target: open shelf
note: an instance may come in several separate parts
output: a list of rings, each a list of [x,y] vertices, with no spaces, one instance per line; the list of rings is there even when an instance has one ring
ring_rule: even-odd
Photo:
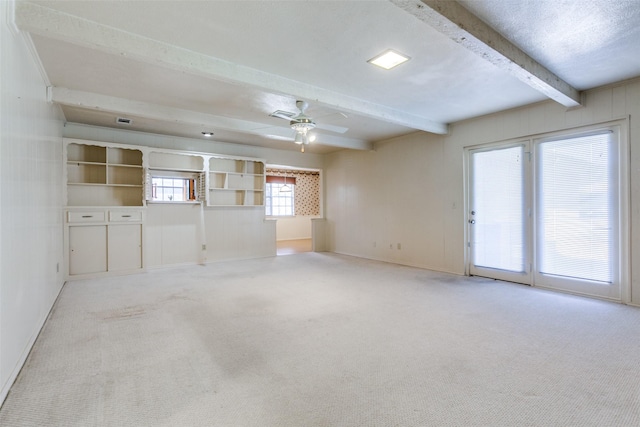
[[[143,184],[142,151],[117,147],[106,147],[86,144],[70,143],[67,147],[67,162],[66,166],[67,184],[67,206],[143,206]]]
[[[224,158],[212,157],[209,163],[209,183],[208,206],[264,206],[264,189],[265,175],[264,176],[265,164],[261,161],[230,159]]]

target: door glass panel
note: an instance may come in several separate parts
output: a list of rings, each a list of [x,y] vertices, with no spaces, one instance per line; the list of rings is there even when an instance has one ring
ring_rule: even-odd
[[[474,223],[470,226],[472,250],[472,263],[476,266],[518,272],[523,272],[525,268],[524,239],[524,176],[523,160],[524,150],[523,145],[487,151],[472,152],[472,169],[471,185],[472,195],[470,220]]]
[[[610,132],[602,134],[538,143],[537,231],[539,272],[548,275],[576,278],[608,283],[612,282],[612,260],[616,209],[611,193],[612,185],[610,167]]]

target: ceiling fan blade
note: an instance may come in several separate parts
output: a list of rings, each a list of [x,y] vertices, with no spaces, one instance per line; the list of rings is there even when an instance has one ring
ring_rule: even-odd
[[[325,123],[320,122],[316,127],[319,129],[327,130],[332,132],[339,133],[343,134],[349,130],[349,128],[340,126],[332,125]]]
[[[262,127],[258,127],[251,129],[252,133],[268,138],[280,140],[284,140],[293,141],[295,133],[288,127],[276,126],[270,125]]]

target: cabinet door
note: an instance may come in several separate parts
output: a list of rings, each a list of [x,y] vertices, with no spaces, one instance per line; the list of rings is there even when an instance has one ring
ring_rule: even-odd
[[[108,271],[130,270],[142,269],[142,241],[141,224],[125,224],[121,225],[108,225]]]
[[[74,275],[105,272],[107,271],[107,229],[106,225],[97,225],[93,226],[69,226],[69,275]]]

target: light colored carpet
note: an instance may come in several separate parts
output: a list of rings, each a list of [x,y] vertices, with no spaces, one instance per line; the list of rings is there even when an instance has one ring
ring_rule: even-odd
[[[71,282],[65,287],[29,359],[0,412],[1,426],[438,426],[640,426],[640,309],[479,278],[465,278],[390,264],[322,253],[305,254],[162,270],[132,276]]]

